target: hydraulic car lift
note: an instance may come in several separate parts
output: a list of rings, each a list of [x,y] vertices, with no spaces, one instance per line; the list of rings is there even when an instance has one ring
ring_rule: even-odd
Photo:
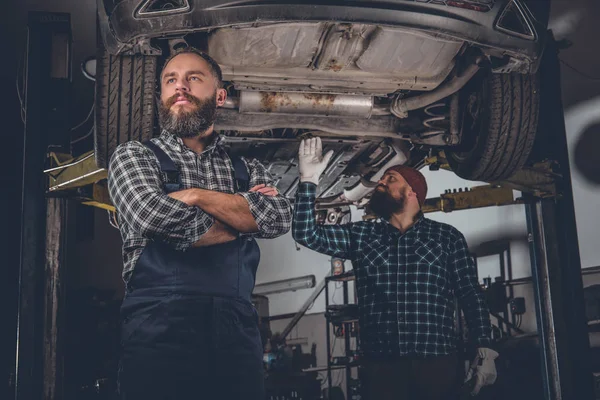
[[[26,93],[27,112],[24,145],[22,232],[15,382],[15,398],[19,400],[63,398],[64,287],[63,283],[66,197],[76,197],[84,203],[111,210],[105,184],[106,170],[96,167],[93,151],[72,159],[58,152],[48,152],[48,146],[61,140],[60,129],[56,129],[62,108],[60,104],[47,105],[42,100],[70,81],[70,22],[68,14],[44,13],[30,13],[27,56]],[[592,374],[587,361],[589,342],[584,307],[582,279],[560,86],[560,71],[555,43],[550,40],[541,65],[541,116],[536,146],[538,159],[548,160],[520,172],[508,181],[499,182],[465,191],[448,192],[426,202],[425,211],[448,211],[521,202],[526,206],[538,329],[546,400],[595,400]],[[432,168],[445,167],[443,152],[427,160]],[[522,190],[524,198],[514,201],[512,189]],[[53,138],[47,133],[50,125],[58,134]]]

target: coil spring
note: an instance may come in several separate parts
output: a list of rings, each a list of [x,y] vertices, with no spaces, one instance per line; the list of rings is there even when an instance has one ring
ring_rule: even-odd
[[[431,130],[423,132],[420,136],[422,138],[429,138],[431,137],[445,134],[447,132],[448,116],[448,106],[444,103],[436,103],[425,107],[424,112],[431,117],[426,119],[421,123],[426,127]],[[440,108],[442,110],[435,110]]]

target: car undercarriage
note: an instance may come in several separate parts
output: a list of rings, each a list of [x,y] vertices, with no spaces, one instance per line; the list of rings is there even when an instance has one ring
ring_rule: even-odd
[[[90,77],[96,81],[94,159],[97,169],[106,170],[112,152],[119,144],[131,140],[146,140],[159,134],[156,106],[158,88],[155,81],[167,57],[182,47],[193,46],[210,54],[220,65],[228,98],[216,117],[215,130],[224,135],[231,153],[259,159],[271,171],[279,192],[292,199],[298,184],[297,151],[300,139],[316,135],[322,137],[325,151],[335,151],[319,187],[318,202],[331,205],[364,205],[383,171],[395,164],[449,169],[465,179],[491,182],[506,181],[535,163],[529,157],[535,138],[539,100],[537,71],[546,38],[544,29],[547,19],[536,1],[417,1],[397,0],[385,5],[378,2],[345,2],[315,7],[309,4],[235,3],[174,0],[135,1],[125,0],[110,2],[98,0],[99,31],[95,73]]]

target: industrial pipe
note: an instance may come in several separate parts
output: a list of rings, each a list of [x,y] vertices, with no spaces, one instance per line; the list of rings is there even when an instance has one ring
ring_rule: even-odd
[[[449,81],[430,92],[418,96],[401,99],[399,96],[395,98],[391,105],[390,110],[394,115],[400,118],[406,118],[408,110],[409,111],[420,109],[445,98],[455,93],[463,87],[479,70],[480,66],[476,64],[472,64],[464,71],[462,75],[454,77]]]
[[[239,100],[239,111],[246,114],[253,113],[294,114],[329,116],[351,116],[357,118],[368,118],[373,114],[374,102],[373,97],[367,96],[344,95],[334,94],[311,93],[275,92],[253,91],[242,91]]]

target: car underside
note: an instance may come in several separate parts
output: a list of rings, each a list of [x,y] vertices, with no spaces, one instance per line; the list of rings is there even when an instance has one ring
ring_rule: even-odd
[[[209,53],[221,66],[229,100],[219,112],[215,129],[225,135],[232,152],[259,159],[267,165],[276,180],[279,192],[293,198],[297,184],[297,151],[300,138],[315,135],[323,137],[324,149],[336,152],[324,175],[318,194],[323,203],[362,202],[386,168],[399,163],[422,167],[427,156],[434,156],[463,178],[493,182],[508,178],[525,165],[537,130],[537,71],[544,44],[547,17],[536,2],[480,0],[456,1],[346,1],[321,4],[285,2],[159,1],[123,0],[109,3],[99,0],[100,34],[96,80],[96,162],[104,168],[115,146],[127,140],[144,140],[157,134],[155,80],[166,57],[181,46],[191,45]]]

